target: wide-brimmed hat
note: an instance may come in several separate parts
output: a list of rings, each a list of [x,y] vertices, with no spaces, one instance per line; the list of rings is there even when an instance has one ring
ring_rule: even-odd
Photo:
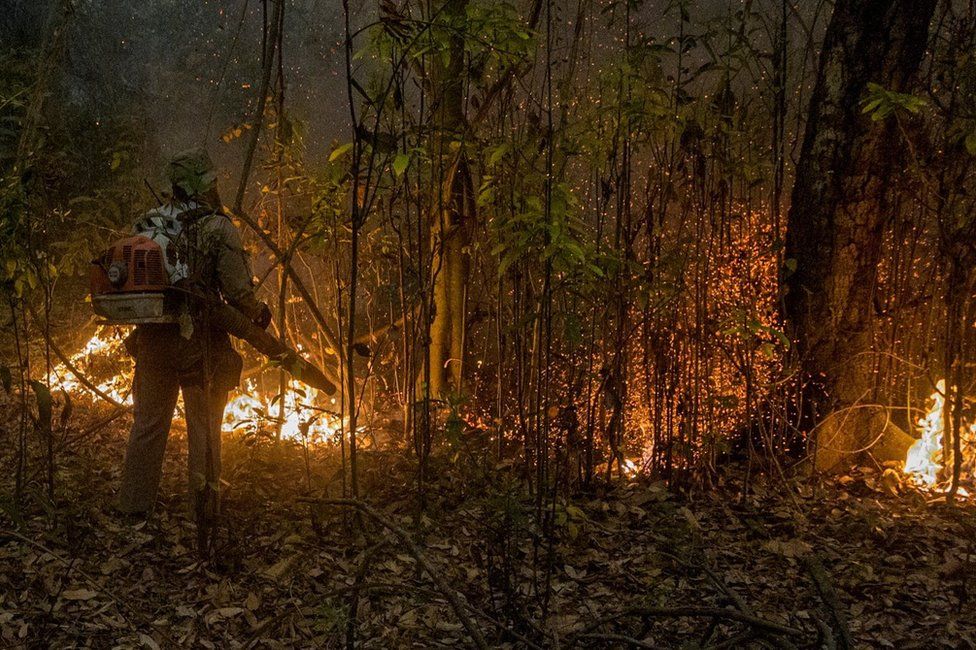
[[[167,175],[172,185],[181,189],[190,197],[199,196],[215,188],[217,176],[215,167],[206,149],[199,147],[185,150],[173,156],[167,167]]]

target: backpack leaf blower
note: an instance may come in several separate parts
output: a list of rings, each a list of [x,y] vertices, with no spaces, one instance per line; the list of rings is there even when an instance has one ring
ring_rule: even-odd
[[[176,312],[182,295],[186,295],[185,282],[190,272],[177,253],[175,242],[182,232],[181,212],[169,204],[153,210],[136,222],[133,235],[115,242],[92,262],[89,275],[92,307],[110,325],[136,325],[150,323],[177,323]],[[332,396],[337,388],[321,371],[279,340],[253,323],[238,310],[220,300],[192,292],[189,297],[200,307],[209,311],[210,322],[235,337],[245,341],[264,355],[279,363],[284,369],[301,382]]]

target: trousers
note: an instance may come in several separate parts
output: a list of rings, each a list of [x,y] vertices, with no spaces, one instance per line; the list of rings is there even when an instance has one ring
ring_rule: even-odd
[[[118,499],[118,508],[125,513],[147,513],[154,507],[161,477],[166,446],[178,396],[182,390],[188,442],[188,481],[192,514],[198,519],[217,514],[220,475],[221,427],[230,385],[222,381],[204,381],[203,360],[186,367],[186,358],[166,345],[161,346],[137,340],[135,352],[136,360],[133,390],[134,419],[127,447]]]

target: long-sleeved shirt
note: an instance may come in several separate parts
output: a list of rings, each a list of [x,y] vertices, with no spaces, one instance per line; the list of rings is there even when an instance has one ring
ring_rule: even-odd
[[[166,249],[166,265],[176,285],[186,283],[194,291],[201,291],[224,300],[252,320],[261,314],[264,306],[255,295],[249,259],[243,247],[239,231],[228,216],[196,204],[170,204],[149,212],[137,222],[136,231],[153,221],[157,228],[172,229],[171,243]],[[187,303],[192,324],[189,328],[183,320],[178,324],[142,325],[137,328],[136,353],[168,366],[178,373],[194,373],[208,365],[221,384],[233,387],[239,380],[241,365],[240,357],[235,353],[225,332],[209,327],[201,316],[199,302],[191,300]],[[211,360],[204,365],[207,350]],[[167,222],[178,219],[179,224]]]
[[[213,282],[223,299],[252,320],[258,317],[264,306],[255,296],[249,257],[243,248],[240,233],[228,216],[217,213],[203,216],[188,226],[188,238],[192,241],[194,230],[198,231],[198,245],[204,254],[203,267],[199,272],[204,283]],[[190,272],[196,275],[197,269]]]

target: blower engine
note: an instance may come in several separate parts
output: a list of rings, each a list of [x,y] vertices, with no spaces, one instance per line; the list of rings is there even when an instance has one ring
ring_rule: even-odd
[[[91,300],[95,313],[103,317],[111,324],[171,323],[176,321],[173,300],[168,289],[175,283],[188,276],[186,266],[178,261],[175,248],[170,245],[180,234],[182,226],[174,206],[163,206],[141,218],[134,226],[133,236],[117,241],[92,262],[90,273]]]
[[[91,300],[95,313],[105,319],[106,324],[125,325],[156,323],[175,323],[178,300],[174,285],[189,276],[189,271],[175,244],[182,231],[181,212],[170,204],[148,213],[135,223],[132,236],[117,241],[93,261],[90,273]],[[253,323],[238,310],[221,301],[202,296],[192,296],[205,304],[209,310],[211,322],[235,337],[243,339],[263,354],[279,362],[282,367],[301,381],[330,395],[336,391],[336,387],[321,371],[267,332]]]

